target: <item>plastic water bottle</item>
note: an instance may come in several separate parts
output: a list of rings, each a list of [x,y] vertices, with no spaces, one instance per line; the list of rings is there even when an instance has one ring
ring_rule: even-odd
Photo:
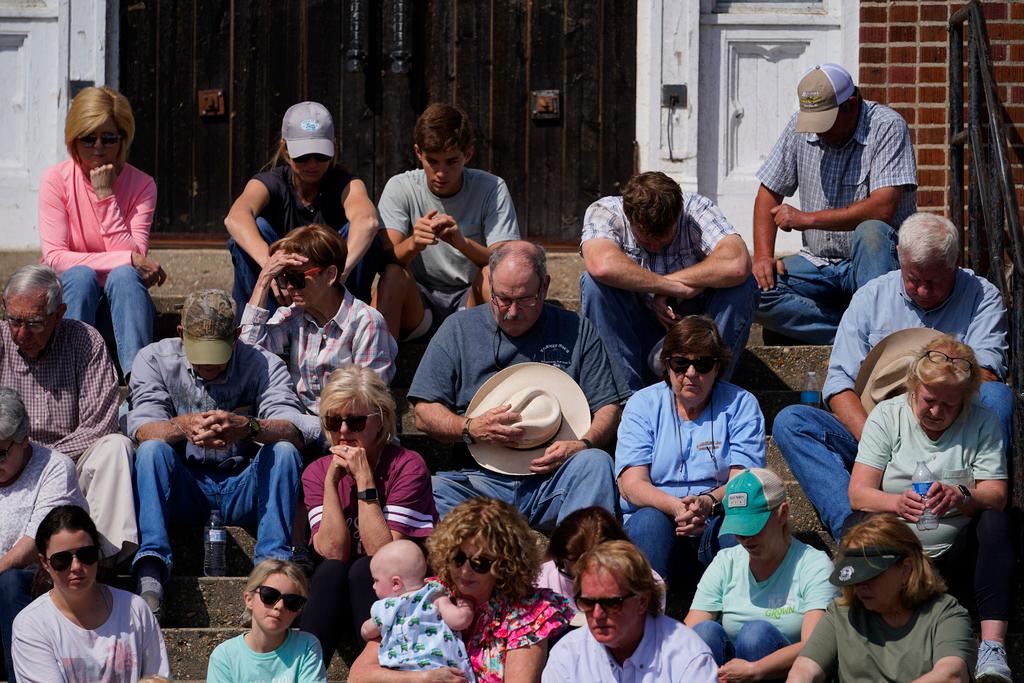
[[[212,509],[208,523],[204,529],[204,576],[224,576],[226,572],[226,559],[225,555],[227,542],[227,531],[224,527],[219,509]]]
[[[807,371],[800,394],[800,403],[806,405],[816,407],[820,407],[821,403],[821,386],[815,371]]]
[[[925,498],[934,481],[934,476],[924,461],[918,461],[917,466],[912,475],[912,485],[915,492],[923,498]],[[938,523],[935,514],[927,506],[924,511],[920,516],[916,526],[920,530],[932,530],[937,528]]]

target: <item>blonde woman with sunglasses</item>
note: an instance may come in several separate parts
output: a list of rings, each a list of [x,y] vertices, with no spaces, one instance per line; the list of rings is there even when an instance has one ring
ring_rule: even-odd
[[[265,560],[256,566],[250,574],[243,595],[247,616],[251,617],[251,630],[221,644],[210,655],[206,683],[233,683],[237,681],[271,681],[283,683],[326,683],[327,678],[319,643],[312,635],[292,630],[290,627],[306,603],[309,590],[307,578],[295,564],[281,560]]]
[[[328,453],[308,466],[301,477],[311,533],[311,546],[323,559],[313,574],[309,605],[303,615],[300,628],[319,638],[327,666],[343,633],[357,639],[375,598],[369,559],[391,541],[406,538],[423,539],[432,533],[437,518],[428,468],[420,454],[392,443],[396,430],[396,405],[387,387],[377,374],[365,367],[353,365],[332,372],[320,397],[319,412],[330,446]]]
[[[1005,636],[1012,606],[1012,572],[1015,561],[1009,519],[1005,511],[1008,494],[1008,473],[1001,427],[996,415],[976,400],[982,373],[973,350],[950,335],[942,335],[924,347],[907,371],[907,394],[880,402],[869,415],[860,442],[848,489],[853,513],[847,521],[848,526],[863,518],[863,513],[894,512],[912,528],[955,596],[976,598],[981,628],[981,645],[978,652],[978,681],[1011,681],[1005,653]],[[923,461],[936,479],[924,496],[917,495],[910,482],[919,461]],[[927,508],[938,520],[933,529],[920,529],[918,523]]]

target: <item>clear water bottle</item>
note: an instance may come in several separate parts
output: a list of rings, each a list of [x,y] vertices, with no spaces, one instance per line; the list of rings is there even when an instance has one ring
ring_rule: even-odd
[[[212,509],[208,523],[204,529],[204,576],[224,576],[226,572],[226,557],[227,531],[223,524],[220,509]]]
[[[912,475],[912,485],[915,492],[923,498],[925,498],[934,481],[934,476],[924,461],[918,461],[917,466]],[[935,515],[930,508],[926,507],[923,513],[921,514],[917,523],[917,528],[923,531],[936,529],[938,524],[937,519]]]
[[[800,394],[800,403],[806,405],[816,407],[820,407],[822,398],[821,393],[821,387],[816,371],[807,371],[805,377]]]

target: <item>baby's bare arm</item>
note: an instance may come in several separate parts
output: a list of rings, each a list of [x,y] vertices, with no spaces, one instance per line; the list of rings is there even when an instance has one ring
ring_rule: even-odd
[[[461,631],[469,628],[473,621],[475,613],[475,606],[472,601],[460,598],[455,600],[446,595],[439,595],[433,602],[444,622],[455,631]]]
[[[361,627],[360,632],[361,636],[364,641],[368,641],[378,639],[381,637],[381,633],[374,620],[371,618],[365,621]]]

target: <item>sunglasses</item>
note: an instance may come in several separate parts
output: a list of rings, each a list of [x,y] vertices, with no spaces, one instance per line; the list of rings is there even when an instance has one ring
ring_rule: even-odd
[[[594,598],[586,597],[581,594],[575,595],[575,601],[580,610],[586,613],[591,613],[599,604],[605,612],[611,614],[620,612],[625,601],[638,595],[637,592],[625,595],[612,597]]]
[[[961,372],[969,374],[972,370],[974,366],[970,361],[964,358],[956,357],[952,357],[938,350],[929,350],[924,355],[930,361],[937,364],[948,364],[953,366],[953,368]]]
[[[90,566],[95,564],[99,561],[100,552],[98,547],[94,545],[89,545],[70,550],[55,553],[48,558],[48,562],[53,570],[60,572],[67,570],[71,565],[73,557],[78,559],[82,565]]]
[[[102,146],[107,147],[116,145],[121,139],[122,135],[114,133],[103,133],[99,135],[91,133],[82,136],[78,138],[79,142],[87,148],[91,148],[95,147],[98,141]]]
[[[573,574],[569,568],[574,566],[578,558],[567,558],[565,559],[555,559],[555,565],[558,572],[565,577],[569,579],[575,578]]]
[[[714,357],[704,356],[692,359],[681,356],[674,356],[667,359],[666,363],[671,370],[677,374],[684,374],[692,366],[699,373],[703,374],[712,370],[718,364],[718,359]]]
[[[453,558],[453,562],[457,568],[461,568],[468,560],[470,568],[476,573],[481,574],[487,574],[491,569],[495,560],[491,558],[483,557],[469,557],[460,549]]]
[[[329,431],[339,431],[343,424],[347,424],[349,431],[355,433],[363,432],[366,427],[368,419],[379,414],[375,412],[367,415],[342,415],[330,414],[323,417],[322,419],[324,427]]]
[[[296,290],[301,290],[305,288],[306,284],[305,278],[310,275],[314,275],[324,269],[321,267],[315,267],[299,272],[293,271],[283,272],[274,278],[279,288],[283,289],[289,285]]]
[[[279,600],[283,600],[283,604],[286,609],[292,612],[299,612],[307,601],[307,597],[297,594],[284,594],[280,591],[270,586],[262,585],[257,588],[258,596],[263,604],[269,608],[275,606]]]
[[[303,164],[312,161],[320,163],[325,163],[331,161],[332,157],[325,155],[312,153],[295,157],[293,157],[293,161],[298,164]]]

